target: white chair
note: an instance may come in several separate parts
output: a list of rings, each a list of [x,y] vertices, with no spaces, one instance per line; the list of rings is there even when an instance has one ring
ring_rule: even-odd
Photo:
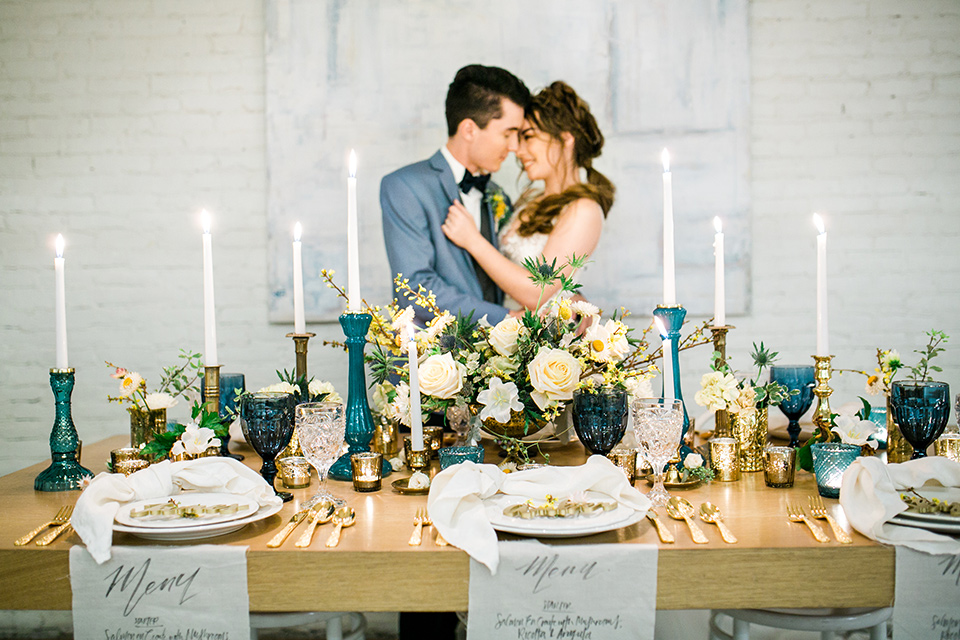
[[[712,610],[710,617],[710,640],[749,640],[751,624],[781,629],[817,632],[821,633],[821,640],[833,640],[835,632],[859,630],[869,630],[871,640],[887,640],[887,622],[894,611],[891,607],[875,609],[774,609]],[[733,630],[732,636],[718,626],[718,616],[726,616],[732,618]]]
[[[260,630],[299,627],[311,624],[326,622],[326,640],[365,640],[365,634],[367,623],[365,616],[360,613],[324,612],[258,613],[250,612],[250,640],[258,640]],[[343,623],[343,617],[348,618],[349,629],[344,632]]]

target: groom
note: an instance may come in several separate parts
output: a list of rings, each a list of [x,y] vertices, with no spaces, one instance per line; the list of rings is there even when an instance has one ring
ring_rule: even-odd
[[[448,137],[447,143],[429,159],[402,168],[382,178],[380,195],[385,243],[392,273],[401,274],[415,291],[420,285],[435,295],[438,308],[465,315],[473,311],[475,320],[485,316],[494,325],[506,316],[508,310],[501,305],[503,294],[466,251],[451,243],[445,236],[441,227],[454,200],[460,200],[473,215],[481,232],[496,246],[497,242],[495,220],[487,195],[495,185],[488,186],[489,174],[497,171],[508,154],[517,150],[519,131],[530,96],[529,89],[515,76],[502,68],[470,65],[459,70],[449,87],[445,103]],[[432,316],[424,309],[415,307],[418,324],[425,324]]]

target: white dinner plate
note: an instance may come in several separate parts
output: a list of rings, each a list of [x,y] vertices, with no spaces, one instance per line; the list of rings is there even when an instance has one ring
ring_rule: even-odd
[[[954,535],[960,534],[960,522],[934,522],[918,520],[903,517],[904,514],[899,514],[888,521],[893,524],[923,529],[935,532],[946,533]]]
[[[960,526],[960,517],[950,515],[942,513],[920,513],[913,511],[906,511],[898,514],[903,519],[922,522]],[[960,487],[945,487],[933,485],[926,485],[915,490],[920,495],[926,498],[931,499],[935,498],[942,501],[951,502],[960,502]]]
[[[191,528],[242,519],[255,514],[260,507],[256,501],[245,496],[226,493],[211,493],[186,492],[172,496],[139,500],[122,505],[115,516],[116,522],[122,525],[142,529],[170,529]],[[130,514],[135,511],[142,511],[146,506],[165,503],[172,498],[179,506],[203,506],[210,507],[215,505],[236,504],[241,508],[230,514],[202,516],[195,518],[169,518],[149,517],[133,518]]]
[[[232,533],[251,523],[267,518],[277,513],[282,509],[283,503],[260,507],[258,511],[246,517],[240,519],[203,525],[160,529],[154,529],[139,527],[131,527],[114,522],[113,531],[128,533],[144,539],[162,541],[181,541],[205,539]]]
[[[643,513],[619,504],[615,510],[601,512],[591,516],[570,518],[541,518],[528,520],[504,515],[503,510],[509,506],[525,502],[526,498],[519,496],[498,494],[484,501],[487,516],[495,530],[519,535],[549,538],[560,538],[586,536],[614,530],[634,524],[642,519]],[[609,499],[609,496],[587,495],[590,500]]]

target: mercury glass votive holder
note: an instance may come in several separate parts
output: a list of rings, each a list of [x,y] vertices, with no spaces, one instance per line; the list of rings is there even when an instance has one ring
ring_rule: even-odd
[[[764,452],[764,478],[767,486],[775,488],[788,488],[794,485],[796,462],[796,448],[789,446],[776,446],[767,448]]]
[[[118,463],[133,460],[140,460],[140,452],[138,448],[130,447],[126,447],[113,450],[110,452],[111,462],[111,467],[115,470]]]
[[[484,460],[484,449],[480,446],[453,446],[439,448],[439,457],[441,469],[445,469],[450,466],[464,462],[469,460],[478,464],[482,464]]]
[[[934,443],[934,455],[941,456],[950,459],[956,462],[960,463],[960,434],[956,433],[945,433],[938,438]]]
[[[382,414],[373,413],[374,425],[374,432],[370,444],[371,450],[382,454],[388,459],[394,457],[399,451],[399,423]]]
[[[420,450],[414,450],[412,444],[411,436],[404,436],[404,451],[407,467],[414,471],[421,470],[429,467],[431,456],[429,447],[425,438],[424,443],[424,448]]]
[[[429,448],[431,458],[436,459],[439,457],[439,450],[442,446],[443,440],[443,431],[442,427],[436,426],[423,426],[423,432],[424,442],[425,446]]]
[[[709,441],[710,465],[715,475],[714,480],[721,482],[740,481],[739,442],[734,438],[717,438]]]
[[[633,483],[636,478],[637,469],[636,465],[637,461],[637,450],[628,448],[615,448],[605,455],[612,463],[623,471],[627,478],[628,482]]]
[[[147,468],[150,464],[147,460],[139,459],[135,459],[121,460],[116,462],[113,466],[114,473],[121,473],[126,476],[128,476],[137,471]]]
[[[288,456],[277,460],[281,480],[285,487],[293,489],[308,487],[311,481],[311,466],[309,462],[305,457],[293,456]]]
[[[380,491],[382,482],[382,454],[377,452],[359,452],[351,455],[352,478],[355,491],[360,492]]]
[[[860,454],[861,446],[832,442],[830,443],[814,443],[811,447],[815,475],[820,496],[831,498],[839,498],[843,473]]]

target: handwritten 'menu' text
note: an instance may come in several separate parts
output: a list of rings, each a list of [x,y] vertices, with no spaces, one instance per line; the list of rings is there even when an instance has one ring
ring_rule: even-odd
[[[123,616],[130,616],[143,598],[147,596],[167,596],[172,594],[178,598],[176,603],[181,605],[196,595],[190,592],[190,588],[200,571],[199,567],[191,573],[184,572],[167,576],[150,575],[151,561],[148,557],[139,567],[132,566],[128,567],[122,564],[103,579],[110,582],[104,597],[109,598],[112,593],[122,597],[127,595],[127,601],[124,607]]]
[[[537,555],[528,563],[517,568],[517,572],[522,576],[535,579],[532,593],[538,593],[549,588],[558,581],[568,582],[579,581],[584,582],[598,576],[597,561],[587,561],[580,563],[565,563],[559,562],[560,554],[552,554],[550,555]]]

